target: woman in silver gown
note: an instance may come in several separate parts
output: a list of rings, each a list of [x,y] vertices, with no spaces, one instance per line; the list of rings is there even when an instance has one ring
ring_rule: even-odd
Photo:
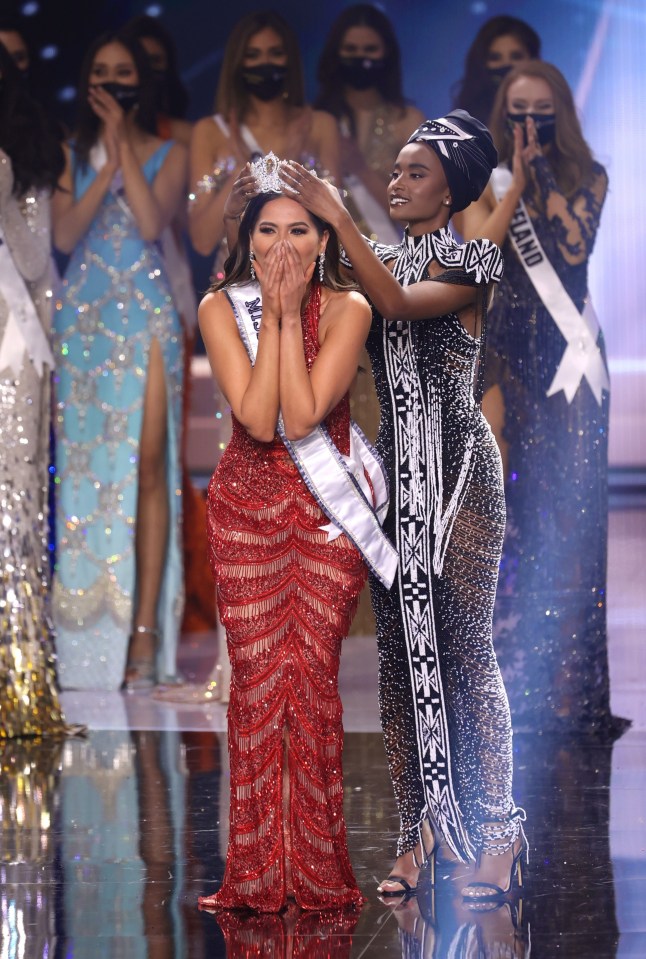
[[[49,449],[50,375],[53,363],[49,342],[52,309],[49,210],[49,198],[64,164],[63,151],[39,107],[28,96],[5,47],[0,44],[0,443],[3,451],[0,460],[0,685],[0,740],[67,732],[57,695],[49,601],[50,579],[47,518]]]
[[[399,154],[388,189],[392,217],[408,225],[403,241],[395,247],[365,242],[335,192],[297,165],[286,180],[302,203],[334,226],[357,277],[374,306],[374,321],[368,344],[383,414],[377,444],[391,480],[390,510],[385,525],[399,552],[399,575],[390,591],[372,582],[379,652],[379,698],[386,749],[401,820],[397,864],[379,888],[383,896],[413,895],[424,854],[434,860],[442,841],[460,861],[476,863],[472,879],[462,890],[466,901],[500,899],[520,876],[518,866],[526,845],[520,822],[524,813],[513,804],[511,726],[507,698],[492,646],[492,618],[505,518],[501,463],[494,437],[480,410],[486,306],[491,284],[503,275],[500,249],[485,239],[458,246],[447,227],[452,212],[463,209],[484,190],[497,156],[487,128],[461,110],[447,116],[421,125]],[[477,367],[476,398],[472,388]]]

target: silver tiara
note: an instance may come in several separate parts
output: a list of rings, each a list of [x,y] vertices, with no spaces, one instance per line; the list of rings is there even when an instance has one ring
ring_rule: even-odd
[[[280,193],[284,191],[285,184],[280,177],[280,173],[281,167],[287,162],[279,159],[272,151],[266,155],[258,159],[251,164],[251,172],[255,178],[260,192],[264,193],[273,192]]]

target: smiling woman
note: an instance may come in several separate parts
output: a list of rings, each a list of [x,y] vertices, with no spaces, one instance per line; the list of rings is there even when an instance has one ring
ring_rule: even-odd
[[[395,247],[364,241],[336,192],[296,165],[283,176],[303,204],[334,227],[358,279],[373,303],[375,317],[367,343],[383,414],[377,444],[386,464],[392,496],[384,527],[399,552],[400,564],[394,585],[390,589],[373,576],[371,586],[377,626],[380,707],[386,750],[402,822],[394,871],[378,886],[382,896],[396,899],[415,894],[421,862],[427,857],[433,863],[442,842],[462,861],[477,860],[473,883],[463,889],[465,901],[503,898],[516,880],[518,864],[526,845],[512,797],[512,758],[509,707],[492,645],[492,616],[505,516],[500,455],[481,408],[486,309],[491,285],[503,274],[500,249],[485,239],[458,246],[447,228],[451,212],[462,210],[484,190],[496,160],[496,151],[486,127],[460,110],[422,124],[400,151],[388,190],[391,215],[408,226],[403,242]]]

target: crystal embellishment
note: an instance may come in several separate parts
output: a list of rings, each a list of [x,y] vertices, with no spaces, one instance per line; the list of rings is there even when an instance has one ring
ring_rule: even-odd
[[[279,193],[283,192],[285,186],[280,177],[280,170],[285,161],[280,160],[272,151],[252,163],[250,168],[252,173],[255,178],[260,192],[265,193],[274,192]]]

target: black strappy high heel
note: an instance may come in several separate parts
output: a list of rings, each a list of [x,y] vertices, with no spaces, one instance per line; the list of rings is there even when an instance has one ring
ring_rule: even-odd
[[[415,866],[420,870],[428,868],[430,875],[430,886],[435,887],[437,857],[440,846],[440,841],[431,827],[433,845],[430,851],[426,849],[422,826],[419,831],[422,862],[418,862],[416,851],[413,849],[413,858]],[[386,898],[402,897],[408,899],[417,895],[417,886],[413,886],[404,878],[392,872],[378,887],[379,897]],[[402,885],[402,890],[385,890],[381,889],[383,882],[396,882]],[[425,881],[428,885],[429,879],[425,877]]]
[[[512,850],[520,837],[520,847],[514,852],[509,874],[509,880],[506,889],[492,882],[476,881],[468,883],[462,890],[462,896],[464,901],[471,904],[478,903],[490,903],[501,902],[507,899],[515,887],[522,890],[524,879],[524,867],[529,863],[528,845],[522,824],[525,816],[524,810],[516,809],[510,815],[506,821],[516,818],[520,819],[518,836],[512,845]],[[486,851],[481,845],[476,860],[476,868],[480,867],[481,857]]]

